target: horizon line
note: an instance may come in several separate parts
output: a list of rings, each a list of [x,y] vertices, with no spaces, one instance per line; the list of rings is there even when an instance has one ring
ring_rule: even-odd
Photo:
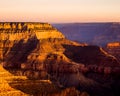
[[[0,23],[43,23],[56,24],[69,24],[67,23],[71,24],[69,23],[75,23],[73,24],[77,23],[75,24],[80,23],[120,23],[120,21],[95,21],[91,22],[93,21],[90,21],[86,22],[88,21],[82,22],[48,22],[44,21],[46,22],[40,21],[0,21]]]

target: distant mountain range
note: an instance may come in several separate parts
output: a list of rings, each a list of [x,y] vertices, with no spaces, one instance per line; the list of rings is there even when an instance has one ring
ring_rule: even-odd
[[[120,41],[120,23],[67,23],[63,24],[53,24],[54,28],[55,27],[65,35],[66,37],[67,38],[71,40],[73,40],[79,42],[85,42],[89,44],[103,46],[105,46],[107,43],[112,42]]]

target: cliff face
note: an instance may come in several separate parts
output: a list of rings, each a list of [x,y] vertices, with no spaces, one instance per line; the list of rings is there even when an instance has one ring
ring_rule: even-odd
[[[41,39],[52,38],[64,38],[64,34],[63,36],[62,33],[58,32],[57,29],[53,28],[50,24],[44,23],[1,23],[0,26],[0,32],[1,40],[11,40],[11,41],[15,40],[28,39],[30,36],[35,35],[37,36],[37,39]]]
[[[30,79],[47,80],[51,80],[51,82],[57,86],[62,87],[75,87],[80,90],[89,92],[90,94],[95,95],[96,94],[100,96],[104,96],[112,94],[111,96],[113,96],[113,94],[114,90],[112,89],[116,83],[117,78],[120,74],[119,75],[120,69],[120,65],[118,61],[115,57],[110,55],[103,50],[102,48],[95,46],[89,46],[86,44],[81,44],[71,41],[67,40],[62,34],[50,25],[48,24],[42,23],[0,23],[1,27],[0,31],[1,41],[0,39],[1,49],[1,59],[3,67],[13,74],[16,75],[21,76],[26,76]],[[110,93],[106,91],[111,90],[113,91]],[[101,91],[105,92],[105,94],[102,94]]]
[[[36,38],[36,40],[39,39],[37,40],[52,38],[58,38],[60,39],[65,38],[63,34],[62,36],[62,33],[58,32],[57,29],[53,28],[50,24],[44,23],[0,23],[0,46],[1,44],[0,52],[0,56],[3,60],[3,54],[4,56],[7,52],[6,51],[13,47],[13,45],[21,41],[21,42],[24,41],[24,43],[25,43],[31,39],[32,40],[34,40],[30,38]]]
[[[107,44],[107,48],[106,49],[108,53],[116,57],[119,61],[120,63],[120,42],[112,42]]]

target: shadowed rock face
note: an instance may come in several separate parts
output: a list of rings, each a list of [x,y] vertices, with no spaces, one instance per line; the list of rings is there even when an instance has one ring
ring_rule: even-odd
[[[118,92],[119,86],[120,85],[119,80],[120,65],[118,61],[115,57],[110,55],[103,50],[102,48],[95,46],[89,46],[85,44],[81,44],[67,40],[62,34],[50,25],[48,24],[45,26],[40,27],[41,24],[37,23],[38,24],[36,28],[36,23],[6,23],[10,26],[6,28],[7,27],[2,27],[0,31],[0,36],[4,36],[4,38],[0,40],[1,48],[1,61],[3,61],[3,67],[5,68],[15,75],[19,75],[26,76],[30,79],[47,80],[51,80],[56,86],[69,87],[75,87],[80,90],[82,91],[86,91],[92,95],[93,96],[107,96],[105,95],[113,96]],[[15,24],[18,28],[11,28],[11,24]],[[1,25],[5,25],[5,23],[1,23]],[[28,25],[32,24],[31,25],[28,29]],[[19,24],[23,26],[21,27],[20,28]],[[26,26],[24,29],[23,25],[25,25]],[[47,25],[49,25],[50,29],[49,29]],[[117,85],[117,88],[114,87]],[[18,31],[18,33],[15,32]],[[55,35],[52,34],[55,33]],[[13,39],[8,39],[11,38]]]

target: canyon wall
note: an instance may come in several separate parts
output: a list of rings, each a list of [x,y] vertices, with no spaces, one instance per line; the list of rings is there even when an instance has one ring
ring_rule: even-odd
[[[21,23],[17,22],[19,23],[0,23],[0,35],[1,39],[0,42],[1,46],[0,53],[2,65],[8,71],[16,76],[25,76],[29,79],[38,80],[49,80],[56,86],[61,88],[74,87],[82,91],[86,91],[92,95],[93,96],[113,96],[115,90],[113,90],[116,84],[119,90],[119,81],[118,77],[120,76],[120,64],[117,59],[113,56],[104,51],[101,47],[96,46],[92,46],[82,43],[77,43],[66,39],[64,35],[58,31],[57,30],[57,29],[46,23]],[[100,92],[102,91],[103,93]]]
[[[49,24],[47,23],[0,23],[0,34],[1,40],[15,40],[26,39],[30,37],[28,36],[35,35],[37,36],[37,39],[41,39],[54,38],[65,38],[63,34],[62,36],[62,33],[58,32],[57,29],[56,29]]]
[[[107,44],[107,48],[106,49],[108,53],[116,57],[119,61],[120,63],[120,42],[111,42]]]
[[[16,22],[17,23],[13,22],[13,23],[8,22],[4,23],[5,22],[1,23],[0,24],[0,47],[1,45],[0,50],[0,58],[4,59],[2,58],[4,58],[4,53],[8,53],[6,51],[11,48],[12,48],[13,45],[21,40],[25,41],[24,42],[24,43],[28,41],[28,39],[33,38],[35,38],[39,40],[44,39],[52,39],[50,38],[54,39],[57,38],[62,39],[66,37],[56,29],[49,24],[47,23],[32,23],[28,22],[24,23]]]

